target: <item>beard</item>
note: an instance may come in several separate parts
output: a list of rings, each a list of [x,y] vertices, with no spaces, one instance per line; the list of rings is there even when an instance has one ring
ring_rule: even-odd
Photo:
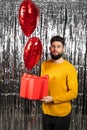
[[[57,60],[61,58],[63,54],[61,53],[57,55],[51,54],[53,53],[50,53],[51,57],[53,60]]]

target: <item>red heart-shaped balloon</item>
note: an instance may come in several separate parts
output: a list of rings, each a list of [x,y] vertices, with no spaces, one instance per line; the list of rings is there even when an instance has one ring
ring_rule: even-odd
[[[39,8],[34,4],[35,3],[31,1],[33,0],[24,0],[21,4],[19,10],[19,19],[20,25],[22,30],[26,36],[30,36],[34,31],[37,25],[39,17]]]
[[[24,49],[24,53],[23,57],[24,59],[24,63],[27,69],[29,70],[33,68],[40,59],[41,58],[42,48],[42,44],[39,38],[37,37],[33,37],[31,38],[30,38],[26,45]]]

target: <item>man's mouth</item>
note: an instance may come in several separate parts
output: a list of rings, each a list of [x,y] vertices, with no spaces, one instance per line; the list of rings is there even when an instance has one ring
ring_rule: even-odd
[[[53,52],[54,55],[58,55],[58,52]]]

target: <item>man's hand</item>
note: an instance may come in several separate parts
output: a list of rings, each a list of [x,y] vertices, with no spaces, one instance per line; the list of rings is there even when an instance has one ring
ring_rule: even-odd
[[[53,102],[53,97],[51,96],[47,96],[42,99],[40,100],[43,101],[45,103],[49,103]]]

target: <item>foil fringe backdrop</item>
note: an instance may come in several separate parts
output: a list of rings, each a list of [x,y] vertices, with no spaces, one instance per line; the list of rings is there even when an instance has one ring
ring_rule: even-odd
[[[86,61],[86,52],[87,34],[86,36],[87,28],[87,20],[86,22],[87,15],[87,11],[86,7],[87,3],[78,3],[74,2],[72,3],[68,2],[68,3],[49,2],[40,4],[37,1],[36,3],[39,7],[41,11],[40,19],[39,24],[34,32],[31,36],[31,37],[36,36],[40,38],[42,42],[43,46],[43,52],[41,61],[31,70],[31,73],[35,73],[35,74],[39,75],[40,67],[40,62],[41,64],[43,60],[48,60],[46,59],[50,58],[49,53],[49,45],[50,39],[52,36],[57,34],[66,38],[66,48],[65,57],[76,66],[78,71],[80,71],[80,67],[85,68],[87,64]],[[21,2],[6,2],[2,1],[1,3],[0,10],[0,38],[0,56],[1,54],[0,61],[0,68],[1,66],[0,72],[1,70],[0,77],[0,83],[2,86],[2,92],[6,92],[4,91],[10,92],[14,91],[15,87],[15,86],[19,88],[20,77],[23,72],[28,72],[25,67],[24,65],[23,58],[23,50],[26,43],[29,38],[24,35],[20,27],[18,19],[18,10]],[[9,84],[8,90],[3,90],[6,84]],[[81,92],[84,86],[80,86]],[[13,84],[13,89],[10,84]]]
[[[72,102],[73,104],[72,117],[70,129],[75,130],[86,130],[87,128],[86,119],[87,121],[86,113],[87,115],[87,58],[87,1],[85,0],[47,0],[33,0],[40,8],[41,11],[39,25],[31,36],[31,37],[36,36],[38,36],[42,41],[43,47],[43,51],[41,61],[30,71],[27,70],[24,65],[23,58],[23,52],[25,44],[30,37],[26,37],[23,33],[19,25],[18,16],[18,11],[20,4],[23,0],[0,0],[0,103],[2,107],[1,106],[0,113],[0,130],[3,130],[4,127],[7,130],[25,130],[42,130],[41,111],[41,109],[40,102],[36,101],[30,101],[22,99],[19,98],[20,80],[21,75],[25,72],[29,73],[33,73],[37,75],[39,75],[40,71],[40,66],[43,60],[46,60],[50,58],[49,51],[49,41],[52,35],[59,34],[60,36],[64,36],[66,40],[66,44],[65,57],[66,58],[72,63],[76,66],[78,72],[79,86],[79,94],[77,100],[76,100]],[[9,118],[9,123],[8,121]]]

